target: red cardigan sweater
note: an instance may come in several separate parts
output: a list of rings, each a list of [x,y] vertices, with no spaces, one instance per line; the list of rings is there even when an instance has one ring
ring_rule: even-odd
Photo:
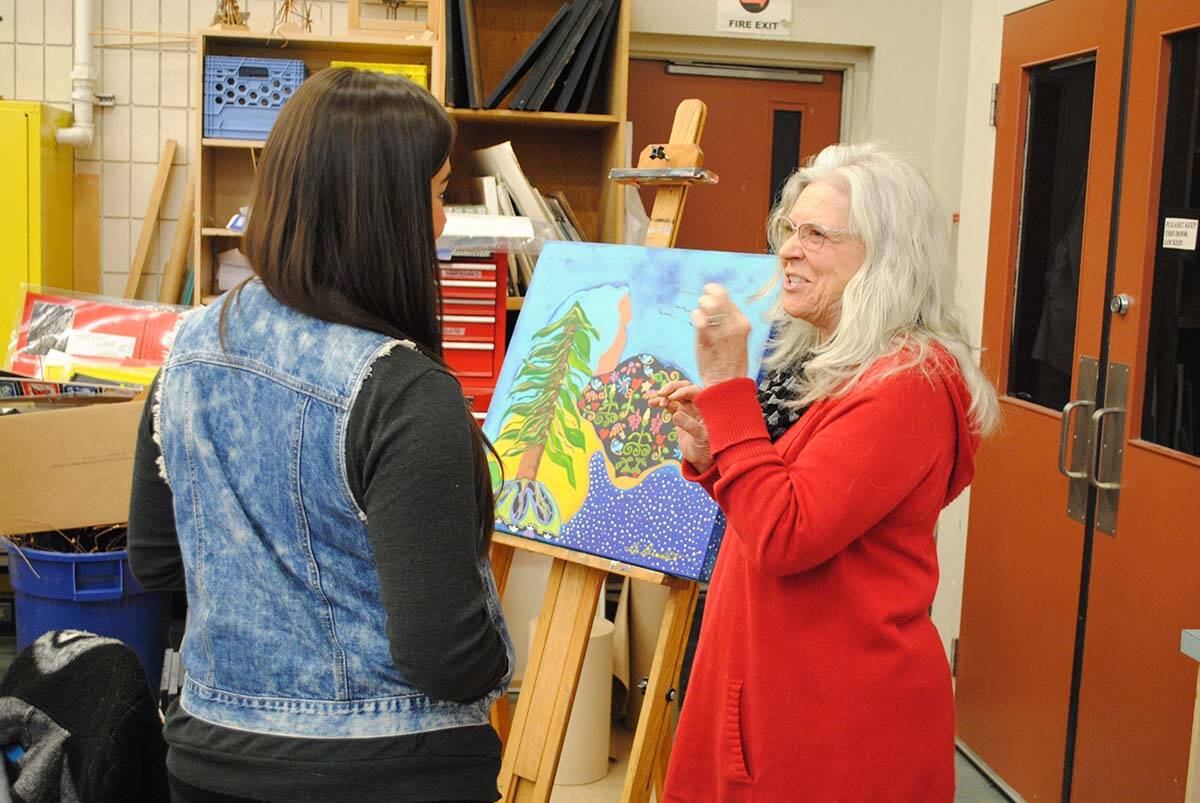
[[[950,803],[954,794],[953,700],[948,662],[928,612],[939,579],[934,530],[939,511],[972,480],[977,439],[967,423],[970,399],[954,361],[938,349],[925,365],[877,379],[882,364],[866,375],[846,398],[818,402],[775,444],[770,443],[751,379],[735,379],[704,390],[696,401],[708,427],[715,466],[700,476],[685,465],[685,474],[706,487],[728,518],[728,528],[708,594],[701,635],[668,771],[666,801],[697,801]]]

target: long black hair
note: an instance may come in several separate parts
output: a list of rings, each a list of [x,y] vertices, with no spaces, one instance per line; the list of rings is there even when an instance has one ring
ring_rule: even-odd
[[[267,141],[258,168],[243,248],[263,286],[280,302],[314,318],[357,327],[415,343],[419,350],[444,367],[439,316],[440,284],[432,219],[432,180],[448,159],[456,135],[453,122],[439,103],[424,89],[402,78],[346,68],[325,69],[304,82],[280,112]],[[497,454],[469,413],[473,448],[480,555],[488,547],[494,521],[494,496],[485,453]]]

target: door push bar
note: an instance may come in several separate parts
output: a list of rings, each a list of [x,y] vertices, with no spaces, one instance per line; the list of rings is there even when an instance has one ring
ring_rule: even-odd
[[[1063,407],[1058,460],[1058,469],[1066,478],[1081,480],[1090,479],[1090,472],[1087,466],[1084,471],[1075,471],[1067,467],[1067,456],[1068,436],[1070,429],[1070,422],[1073,411],[1081,407],[1094,408],[1094,402],[1086,399],[1079,399],[1069,402]],[[1093,454],[1092,461],[1093,465],[1095,458]]]
[[[1118,472],[1117,479],[1110,481],[1104,481],[1100,478],[1101,470],[1101,446],[1105,433],[1103,423],[1105,417],[1111,415],[1124,415],[1125,409],[1121,407],[1104,407],[1092,413],[1093,435],[1088,465],[1089,473],[1089,481],[1096,489],[1114,491],[1120,489],[1121,485]],[[1122,437],[1123,433],[1118,433],[1118,437]]]

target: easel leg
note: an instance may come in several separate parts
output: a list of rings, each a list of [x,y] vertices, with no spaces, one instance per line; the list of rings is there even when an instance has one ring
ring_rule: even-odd
[[[688,582],[672,588],[670,592],[643,703],[633,744],[621,799],[622,803],[645,803],[649,800],[650,786],[657,767],[664,778],[670,751],[671,728],[669,707],[676,695],[670,694],[678,677],[699,592],[699,583]],[[662,790],[658,788],[658,801],[662,802]]]
[[[603,570],[554,559],[508,741],[504,751],[498,783],[503,802],[530,801],[545,803],[549,800],[576,690],[592,627],[596,604],[606,576]]]
[[[664,800],[665,780],[671,752],[672,730],[669,721],[663,729],[655,759],[654,776],[654,784],[656,799],[659,803]]]
[[[510,546],[493,542],[491,549],[491,559],[493,572],[499,594],[503,596],[514,557],[515,549]],[[508,695],[502,695],[495,703],[490,713],[489,718],[492,725],[497,732],[503,745],[507,744],[512,722],[512,706]]]
[[[504,593],[515,554],[515,550],[512,546],[493,542],[490,552],[493,573],[498,591],[502,597]]]

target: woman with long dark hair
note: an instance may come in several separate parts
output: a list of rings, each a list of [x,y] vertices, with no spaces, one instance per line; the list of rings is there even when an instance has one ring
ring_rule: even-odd
[[[261,157],[243,246],[256,276],[183,322],[154,388],[138,441],[129,530],[130,561],[145,588],[187,588],[189,620],[183,646],[184,686],[165,723],[172,790],[175,800],[496,800],[500,745],[487,713],[510,679],[513,657],[487,555],[494,508],[484,437],[467,410],[459,385],[442,362],[436,239],[445,223],[441,199],[449,173],[454,125],[435,99],[411,82],[370,72],[329,68],[307,80],[280,113]]]

